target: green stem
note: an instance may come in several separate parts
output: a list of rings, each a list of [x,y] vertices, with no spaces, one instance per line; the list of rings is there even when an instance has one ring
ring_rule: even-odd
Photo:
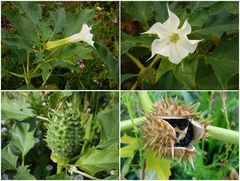
[[[62,164],[59,164],[58,162],[57,167],[57,174],[62,172],[63,168]]]
[[[27,59],[26,72],[28,73],[29,72],[30,62],[30,55],[28,51],[27,53]]]
[[[97,180],[97,178],[90,175],[84,172],[82,172],[76,169],[72,169],[70,170],[76,173],[84,176],[88,178],[93,180]],[[71,165],[66,165],[69,166]],[[75,165],[74,164],[74,166],[75,166]]]
[[[47,81],[52,73],[53,69],[48,73],[48,74],[45,81],[42,83],[42,87],[43,86],[47,83]]]
[[[149,96],[147,91],[142,91],[144,92],[139,92],[138,94],[142,107],[144,111],[144,112],[148,112],[151,111],[152,105],[153,104],[151,98]]]
[[[25,163],[24,160],[25,160],[25,156],[23,154],[22,157],[22,161],[21,166],[23,167]]]
[[[156,56],[155,57],[151,63],[150,63],[149,67],[152,67],[157,61],[161,59],[162,58],[158,55]]]
[[[25,78],[25,76],[21,74],[13,73],[15,72],[5,71],[6,72],[14,76],[21,78]]]
[[[126,55],[136,64],[139,69],[141,69],[146,68],[144,66],[138,59],[128,52],[126,52]]]
[[[208,132],[210,138],[214,139],[228,143],[237,144],[239,144],[239,132],[228,129],[226,129],[214,126],[209,126],[206,128]]]
[[[131,90],[135,90],[139,82],[139,79],[137,79],[133,86],[132,85]]]
[[[214,139],[228,143],[237,144],[239,144],[239,132],[231,130],[218,127],[214,126],[208,126],[206,129],[208,133],[208,137],[212,139]],[[144,117],[139,117],[141,118],[136,118],[133,120],[126,120],[121,122],[121,131],[126,131],[130,129],[133,129],[133,126],[132,121],[134,121],[134,125],[136,126],[140,126],[142,122],[147,118]]]

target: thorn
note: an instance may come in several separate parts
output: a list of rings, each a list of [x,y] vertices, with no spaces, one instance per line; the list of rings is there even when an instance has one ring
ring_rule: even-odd
[[[195,171],[195,169],[193,161],[192,156],[189,156],[188,159],[194,171]]]
[[[172,160],[174,157],[174,143],[175,142],[171,141],[171,148],[172,156]]]

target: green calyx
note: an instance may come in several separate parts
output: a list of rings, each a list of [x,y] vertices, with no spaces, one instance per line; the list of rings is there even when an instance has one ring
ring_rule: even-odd
[[[63,38],[65,39],[62,39],[54,41],[48,41],[45,45],[45,49],[48,50],[59,47],[60,46],[62,46],[69,43],[69,42],[68,38]]]
[[[47,132],[46,139],[48,147],[52,150],[52,159],[57,162],[61,161],[65,162],[66,160],[78,155],[80,151],[82,144],[83,130],[81,126],[80,117],[81,116],[77,116],[73,115],[71,111],[57,111],[59,112],[54,112],[50,119],[50,120],[46,127],[47,127]]]

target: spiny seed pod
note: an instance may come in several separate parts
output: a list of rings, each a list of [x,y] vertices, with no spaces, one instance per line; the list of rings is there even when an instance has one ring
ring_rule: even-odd
[[[46,139],[48,146],[52,151],[52,155],[53,153],[56,157],[63,158],[71,158],[79,154],[80,152],[82,141],[83,134],[83,130],[81,127],[80,116],[77,116],[73,114],[71,110],[68,110],[64,111],[54,111],[49,121],[46,126],[47,128],[47,132]]]
[[[185,105],[184,100],[180,105],[178,102],[177,96],[175,100],[171,98],[162,99],[157,103],[153,106],[153,110],[148,114],[146,116],[146,121],[143,122],[142,127],[143,133],[143,137],[145,145],[144,148],[152,148],[158,155],[165,156],[172,158],[175,156],[179,158],[180,162],[185,157],[187,157],[194,168],[192,158],[197,152],[195,148],[191,143],[200,139],[207,135],[206,134],[205,128],[208,125],[200,121],[195,121],[193,118],[201,113],[194,111],[196,106],[197,105]]]

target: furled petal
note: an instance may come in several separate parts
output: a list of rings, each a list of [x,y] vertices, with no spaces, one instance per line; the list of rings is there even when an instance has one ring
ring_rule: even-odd
[[[168,41],[167,39],[159,40],[161,39],[158,39],[154,40],[151,46],[152,55],[151,56],[147,61],[154,57],[157,54],[161,54],[159,55],[167,56],[168,58],[169,54],[169,46]]]
[[[193,53],[196,49],[199,42],[203,40],[189,40],[186,36],[182,36],[179,41],[179,44],[183,47],[188,51],[191,53]]]
[[[178,17],[172,12],[170,10],[167,4],[168,13],[169,17],[163,24],[164,27],[170,31],[174,31],[177,30],[180,23],[180,21]]]
[[[187,56],[188,56],[188,52],[185,48],[181,47],[179,43],[171,43],[170,46],[170,52],[169,61],[175,64],[179,64],[182,60],[184,58]]]
[[[93,46],[94,42],[92,39],[94,34],[90,33],[91,27],[87,27],[89,26],[87,24],[83,24],[82,28],[80,32],[69,37],[58,40],[53,41],[49,41],[45,44],[45,48],[48,50],[65,45],[65,44],[74,43],[80,41],[84,41]]]
[[[87,24],[83,24],[82,28],[80,32],[69,37],[68,38],[68,39],[70,43],[74,43],[80,41],[84,41],[91,45],[92,47],[94,43],[95,42],[91,39],[93,38],[93,34],[91,32],[90,34],[91,26],[90,28]]]
[[[189,35],[187,34],[191,33],[191,26],[188,22],[188,19],[186,19],[183,25],[180,30],[179,29],[180,34]]]
[[[144,34],[157,34],[159,38],[167,36],[168,32],[163,25],[159,22],[158,22],[154,24],[153,24],[149,30],[145,32],[141,33]]]

